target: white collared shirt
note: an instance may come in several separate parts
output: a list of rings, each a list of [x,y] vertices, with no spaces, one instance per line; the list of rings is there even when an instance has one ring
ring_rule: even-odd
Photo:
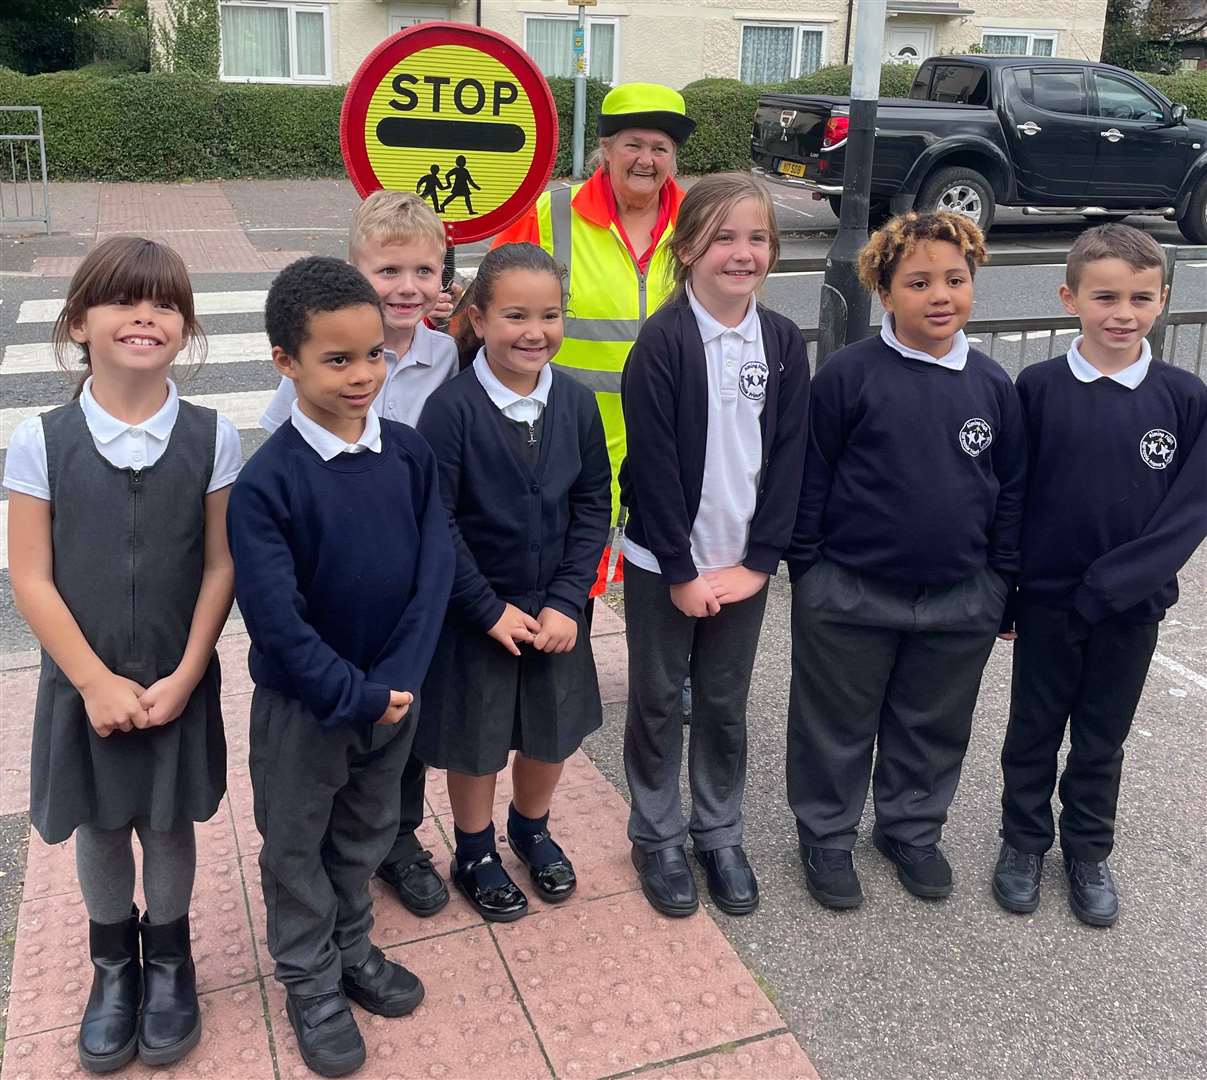
[[[373,404],[373,409],[380,417],[415,426],[428,397],[442,384],[456,374],[458,365],[456,345],[448,335],[431,329],[422,322],[416,326],[411,346],[401,358],[388,348],[383,352],[387,371],[385,380]],[[292,380],[283,377],[268,406],[260,419],[260,426],[270,433],[291,417],[291,407],[297,396]]]
[[[382,444],[380,422],[372,407],[366,413],[363,431],[354,443],[348,443],[303,413],[296,399],[291,407],[290,421],[304,441],[326,462],[344,453],[355,454],[367,451],[380,453]]]
[[[528,396],[519,395],[505,386],[491,370],[485,356],[484,346],[479,351],[473,363],[475,375],[494,405],[510,419],[531,424],[540,418],[546,406],[552,381],[552,372],[548,363],[540,370],[534,391]]]
[[[96,400],[92,392],[92,379],[90,375],[83,386],[78,402],[97,451],[116,468],[137,471],[154,466],[166,450],[179,413],[179,393],[172,380],[167,380],[167,400],[152,416],[138,424],[132,425],[112,416]],[[10,490],[45,500],[51,500],[44,432],[40,417],[25,419],[13,432],[7,449],[3,485]],[[238,431],[228,419],[219,415],[216,427],[214,461],[206,494],[233,484],[241,465],[241,449]]]
[[[721,324],[699,303],[689,285],[686,294],[704,345],[707,372],[708,402],[705,461],[700,502],[690,533],[691,555],[698,571],[705,573],[739,565],[746,556],[750,523],[755,512],[762,460],[762,434],[760,421],[769,377],[756,302],[752,296],[746,316],[735,328]],[[643,570],[661,572],[654,554],[626,536],[622,545],[625,558]]]
[[[1147,339],[1142,340],[1140,356],[1135,362],[1118,372],[1108,375],[1098,370],[1082,355],[1079,347],[1085,335],[1079,335],[1073,341],[1066,355],[1068,365],[1075,378],[1082,383],[1089,383],[1101,378],[1107,378],[1131,390],[1137,389],[1147,375],[1152,358],[1151,347]]]
[[[883,316],[880,336],[887,345],[901,355],[960,372],[966,366],[969,347],[967,338],[962,329],[957,332],[953,339],[951,349],[943,357],[936,357],[926,352],[909,347],[900,342],[895,333],[891,313],[885,312]]]

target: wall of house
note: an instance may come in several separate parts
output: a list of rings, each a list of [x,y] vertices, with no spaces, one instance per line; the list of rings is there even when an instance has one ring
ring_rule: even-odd
[[[677,88],[705,76],[739,77],[742,27],[744,23],[771,22],[807,23],[824,30],[823,63],[842,63],[848,0],[600,0],[587,14],[617,19],[617,81],[657,81]],[[975,14],[956,18],[903,14],[888,18],[885,30],[908,25],[929,27],[935,52],[962,52],[980,41],[983,29],[1055,30],[1058,35],[1056,51],[1061,56],[1097,59],[1101,49],[1106,0],[962,0],[962,6],[975,9]],[[331,0],[330,11],[332,74],[335,83],[347,82],[367,54],[390,32],[391,16],[417,15],[474,23],[478,0],[452,0],[448,3],[405,3],[400,0]],[[480,0],[482,24],[524,44],[526,15],[572,15],[576,8],[565,0]],[[149,0],[152,17],[163,10],[167,0]]]

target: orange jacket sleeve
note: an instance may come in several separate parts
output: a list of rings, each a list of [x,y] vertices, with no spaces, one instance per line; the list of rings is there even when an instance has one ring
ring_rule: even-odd
[[[490,245],[492,249],[506,243],[522,243],[527,242],[540,246],[540,232],[536,209],[534,207],[514,224],[494,237]]]

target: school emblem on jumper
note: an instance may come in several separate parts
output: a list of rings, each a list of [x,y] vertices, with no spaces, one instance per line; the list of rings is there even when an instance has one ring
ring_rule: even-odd
[[[1139,447],[1141,460],[1150,468],[1156,470],[1163,470],[1172,462],[1177,448],[1177,441],[1174,435],[1163,429],[1157,428],[1149,431],[1141,438]]]
[[[973,457],[977,457],[992,444],[993,438],[992,428],[986,420],[978,417],[967,420],[963,425],[959,433],[960,445],[966,453]]]
[[[764,399],[768,378],[768,366],[762,361],[752,360],[743,365],[739,373],[739,386],[743,395],[752,400],[757,401]]]

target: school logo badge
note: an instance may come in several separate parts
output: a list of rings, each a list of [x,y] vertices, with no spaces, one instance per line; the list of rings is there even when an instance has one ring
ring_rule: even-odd
[[[978,456],[992,444],[993,438],[992,428],[986,420],[978,417],[969,419],[962,426],[959,433],[960,445],[965,452],[974,458]]]
[[[1162,470],[1169,466],[1173,460],[1177,446],[1177,441],[1174,435],[1163,429],[1157,428],[1149,431],[1141,438],[1139,446],[1140,456],[1145,465],[1154,470]]]
[[[758,401],[762,400],[765,396],[769,373],[767,365],[762,361],[751,360],[743,365],[739,373],[739,387],[743,395],[751,400]]]

